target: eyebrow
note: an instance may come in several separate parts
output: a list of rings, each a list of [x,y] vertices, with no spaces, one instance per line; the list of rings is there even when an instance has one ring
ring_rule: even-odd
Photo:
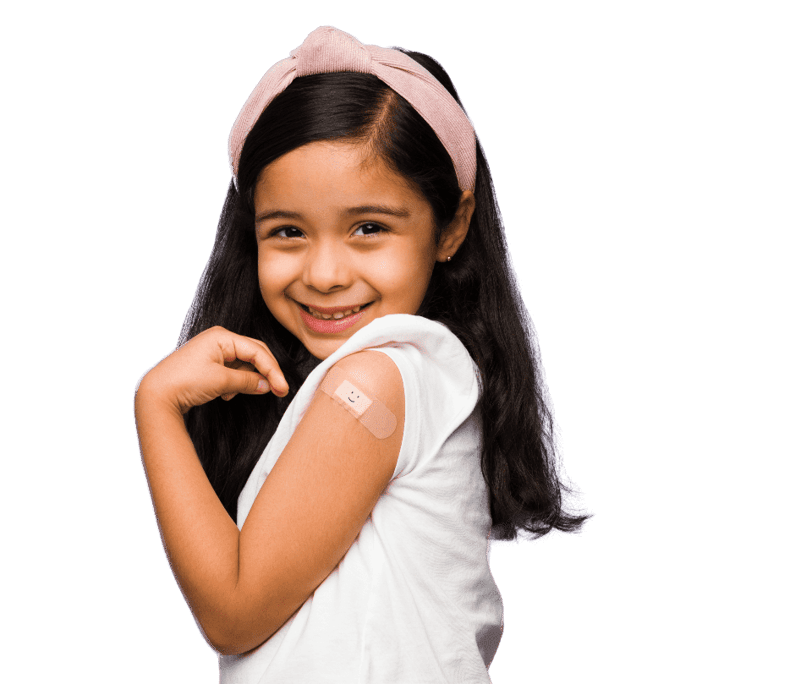
[[[402,218],[407,218],[411,215],[407,208],[398,208],[379,205],[362,205],[364,206],[353,207],[346,210],[346,214],[354,216],[362,214],[381,214],[394,216]]]
[[[366,214],[377,214],[388,215],[403,218],[407,218],[411,215],[407,208],[399,208],[380,205],[363,205],[346,209],[345,213],[350,216],[356,216]],[[286,211],[282,210],[275,210],[257,215],[254,222],[258,224],[267,220],[280,219],[301,219],[304,217],[297,212]]]

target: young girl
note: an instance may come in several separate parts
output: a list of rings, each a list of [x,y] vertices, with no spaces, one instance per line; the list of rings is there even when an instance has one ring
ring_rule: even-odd
[[[219,653],[222,682],[407,682],[484,682],[502,633],[502,605],[488,565],[488,539],[577,529],[585,518],[568,515],[562,508],[563,487],[555,470],[551,421],[528,321],[511,272],[488,166],[449,77],[435,61],[423,54],[363,45],[345,33],[325,27],[312,32],[301,46],[267,72],[240,113],[229,140],[233,174],[214,247],[177,350],[144,376],[135,399],[141,449],[163,540],[176,578],[207,640]]]

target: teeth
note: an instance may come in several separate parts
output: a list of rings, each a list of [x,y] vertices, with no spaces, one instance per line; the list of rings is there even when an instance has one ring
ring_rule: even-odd
[[[308,306],[309,311],[314,317],[319,318],[325,320],[339,320],[348,316],[352,314],[360,311],[361,306],[357,306],[352,309],[332,314],[326,314],[315,311],[314,309]]]

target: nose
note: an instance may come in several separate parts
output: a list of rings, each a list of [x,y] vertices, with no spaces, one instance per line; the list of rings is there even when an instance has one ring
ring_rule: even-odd
[[[352,282],[352,274],[349,262],[342,248],[331,241],[322,241],[310,246],[304,263],[303,274],[303,282],[307,287],[320,292],[330,292],[349,287]]]

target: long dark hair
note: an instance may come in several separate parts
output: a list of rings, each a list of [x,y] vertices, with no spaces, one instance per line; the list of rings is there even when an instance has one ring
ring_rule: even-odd
[[[324,140],[349,140],[363,144],[421,191],[433,208],[437,237],[455,215],[462,195],[450,157],[431,128],[406,101],[373,75],[343,72],[299,77],[266,108],[246,139],[239,162],[238,189],[231,183],[220,219],[215,245],[181,334],[179,345],[214,324],[266,342],[280,365],[292,391],[287,397],[239,395],[230,402],[216,400],[188,412],[186,424],[209,480],[229,514],[236,519],[237,498],[290,401],[316,362],[293,335],[283,328],[264,305],[258,286],[253,194],[260,172],[277,158],[308,143]],[[488,165],[479,144],[477,148],[476,205],[467,238],[450,262],[436,267],[418,315],[444,323],[463,343],[481,370],[482,390],[479,404],[483,421],[482,472],[488,487],[494,538],[514,539],[522,529],[540,537],[554,528],[566,531],[577,530],[587,517],[570,515],[563,508],[563,495],[569,491],[559,478],[548,395],[543,384],[535,336],[512,271]],[[460,103],[451,79],[437,62],[422,53],[403,51],[431,72]]]

